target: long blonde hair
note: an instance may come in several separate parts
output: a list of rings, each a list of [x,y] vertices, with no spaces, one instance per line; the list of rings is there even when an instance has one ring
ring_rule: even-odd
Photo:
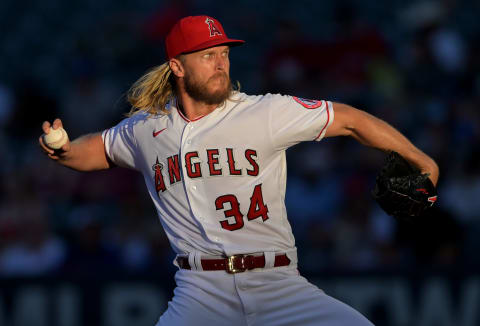
[[[126,115],[129,117],[140,112],[146,112],[153,115],[158,114],[168,114],[169,112],[165,107],[168,102],[176,96],[176,83],[168,61],[163,64],[153,68],[135,82],[127,93],[127,100],[132,106],[130,110]],[[232,95],[236,92],[240,92],[240,84],[237,80],[236,85],[232,85],[231,91],[229,95],[229,100],[232,100]],[[180,57],[180,61],[184,58]]]
[[[153,68],[135,82],[129,90],[127,94],[127,99],[132,107],[127,116],[131,116],[139,112],[146,112],[152,114],[168,114],[168,110],[165,109],[166,104],[175,96],[175,83],[168,61],[163,64]]]

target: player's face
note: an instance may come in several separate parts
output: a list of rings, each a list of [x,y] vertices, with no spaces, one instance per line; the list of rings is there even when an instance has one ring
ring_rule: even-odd
[[[189,96],[196,100],[210,105],[223,103],[228,97],[231,90],[231,84],[229,76],[229,46],[219,46],[207,49],[186,55],[183,62],[185,69],[184,81],[185,89]]]

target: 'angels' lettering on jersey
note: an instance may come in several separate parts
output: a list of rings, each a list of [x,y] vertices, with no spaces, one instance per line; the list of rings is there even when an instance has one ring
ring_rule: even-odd
[[[181,163],[178,154],[167,157],[162,164],[157,155],[155,163],[152,166],[154,182],[157,193],[163,192],[167,190],[167,184],[169,186],[182,181],[181,164],[185,164],[187,176],[191,179],[200,178],[206,176],[240,176],[244,175],[253,176],[258,176],[260,169],[257,159],[257,151],[253,149],[237,150],[230,148],[221,149],[215,148],[211,148],[202,153],[207,160],[202,160],[198,151],[191,151],[185,154]]]

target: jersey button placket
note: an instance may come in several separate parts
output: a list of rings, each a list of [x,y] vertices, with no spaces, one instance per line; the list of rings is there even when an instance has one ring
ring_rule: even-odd
[[[191,185],[192,181],[187,175],[186,167],[184,162],[182,162],[182,168],[186,177],[184,181],[187,190],[187,195],[192,212],[194,216],[202,225],[206,233],[208,231],[205,224],[208,224],[208,220],[203,216],[203,212],[199,212],[196,208],[195,201],[193,198],[194,196],[198,196],[198,190],[197,192],[198,187],[195,185]],[[182,136],[181,147],[181,151],[184,153],[188,153],[190,148],[189,148],[192,143],[191,136],[191,132],[194,128],[193,124],[190,121],[185,128]]]
[[[194,129],[194,126],[191,121],[189,124],[189,129],[192,130]],[[191,145],[192,141],[191,138],[189,139],[187,139],[187,144]]]
[[[184,179],[184,183],[187,190],[187,197],[190,197],[190,193],[193,189],[196,186],[191,186],[192,181],[188,176],[186,168],[185,157],[185,153],[189,153],[189,146],[192,142],[186,140],[190,138],[191,122],[185,126],[185,127],[183,131],[182,136],[180,147],[181,147],[182,157],[181,161],[183,173],[185,177]],[[192,202],[191,198],[189,198],[190,206],[192,206]],[[192,209],[193,211],[193,206]]]

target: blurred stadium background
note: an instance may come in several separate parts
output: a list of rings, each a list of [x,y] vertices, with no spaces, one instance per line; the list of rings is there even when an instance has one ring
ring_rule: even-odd
[[[86,132],[100,131],[119,122],[128,108],[124,95],[130,85],[150,67],[164,63],[163,38],[172,24],[181,16],[207,14],[220,19],[230,37],[245,39],[248,43],[231,51],[231,75],[248,94],[277,93],[344,102],[368,111],[395,126],[440,164],[439,203],[429,215],[414,225],[402,225],[383,213],[369,195],[384,155],[347,139],[326,139],[319,144],[303,143],[289,150],[287,206],[299,250],[299,271],[325,291],[359,309],[377,325],[414,326],[472,326],[480,324],[480,2],[459,0],[427,1],[312,1],[240,1],[222,2],[207,0],[176,1],[146,0],[22,1],[2,0],[0,8],[0,326],[154,325],[173,293],[173,254],[139,175],[122,169],[86,174],[59,167],[42,155],[37,145],[41,122],[61,117],[72,139]]]

